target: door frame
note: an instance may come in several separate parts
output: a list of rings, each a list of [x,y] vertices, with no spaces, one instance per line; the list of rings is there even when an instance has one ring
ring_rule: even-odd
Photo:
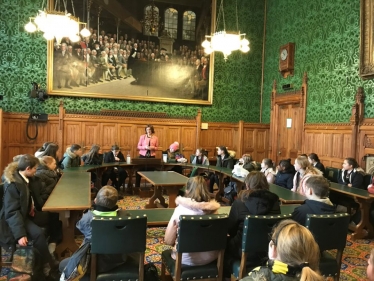
[[[290,92],[279,94],[277,94],[277,87],[276,80],[274,80],[273,85],[271,96],[271,108],[270,131],[270,146],[271,150],[270,153],[270,157],[273,161],[277,160],[277,149],[278,142],[277,138],[280,128],[276,125],[278,124],[277,120],[279,112],[279,107],[283,105],[296,104],[300,105],[302,121],[302,136],[301,140],[302,142],[300,147],[304,148],[304,130],[306,117],[307,95],[307,74],[308,73],[304,72],[303,76],[301,89]],[[303,152],[300,150],[299,154]]]

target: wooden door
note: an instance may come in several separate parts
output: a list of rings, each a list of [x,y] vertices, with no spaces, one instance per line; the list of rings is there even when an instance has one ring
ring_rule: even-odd
[[[303,148],[304,130],[307,94],[307,77],[304,72],[302,88],[289,93],[277,94],[276,89],[276,82],[274,81],[271,99],[271,129],[270,134],[271,152],[270,157],[277,165],[280,160],[290,158],[293,164],[299,154],[304,153]]]
[[[276,164],[282,159],[287,159],[291,158],[293,164],[295,159],[301,151],[302,147],[302,139],[303,125],[301,121],[302,111],[299,104],[288,104],[279,106],[277,128],[278,126],[276,158]],[[291,120],[288,122],[291,124],[287,124],[287,120]]]

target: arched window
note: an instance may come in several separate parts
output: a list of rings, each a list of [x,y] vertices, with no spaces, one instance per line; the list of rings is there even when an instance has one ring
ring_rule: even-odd
[[[178,12],[176,9],[170,8],[165,10],[165,29],[168,33],[169,36],[175,39],[177,39],[178,21]]]
[[[160,19],[158,6],[150,5],[145,7],[144,12],[144,18],[142,21],[143,26],[144,30],[144,35],[154,36],[158,36],[158,32],[160,27]]]
[[[189,40],[194,41],[195,39],[196,19],[196,14],[192,11],[185,11],[183,14],[183,34],[182,39],[185,40]]]

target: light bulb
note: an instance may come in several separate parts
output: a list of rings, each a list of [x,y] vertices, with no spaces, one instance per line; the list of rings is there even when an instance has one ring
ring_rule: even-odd
[[[207,40],[203,41],[202,45],[203,49],[204,47],[205,49],[210,47],[210,42],[206,39]]]
[[[80,31],[80,34],[84,37],[88,37],[92,34],[91,33],[86,27],[84,28]]]
[[[241,51],[244,53],[248,52],[250,49],[248,45],[243,46],[241,47]]]
[[[80,40],[80,36],[79,36],[76,34],[72,35],[70,35],[69,38],[72,42],[78,42]]]
[[[247,45],[248,46],[249,45],[249,41],[245,38],[241,40],[241,45],[244,45],[242,46]]]
[[[51,40],[55,37],[54,36],[52,33],[48,32],[47,32],[43,34],[43,37],[47,40]]]
[[[25,28],[26,31],[31,33],[36,31],[36,27],[35,24],[32,23],[30,19],[30,22],[27,23],[24,28]]]

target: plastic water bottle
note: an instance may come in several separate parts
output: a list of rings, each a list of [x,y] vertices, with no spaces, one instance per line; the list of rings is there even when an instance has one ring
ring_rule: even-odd
[[[126,162],[127,164],[131,164],[131,158],[130,153],[129,151],[127,155]]]

